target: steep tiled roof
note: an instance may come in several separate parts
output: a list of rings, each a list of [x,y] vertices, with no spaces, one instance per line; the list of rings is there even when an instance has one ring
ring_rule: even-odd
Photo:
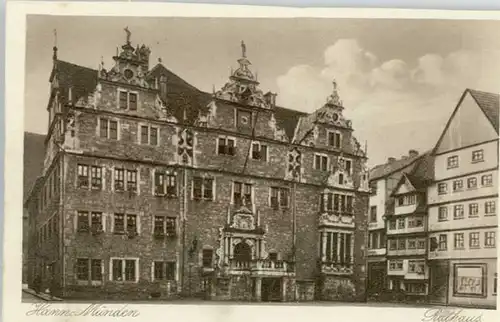
[[[403,169],[409,166],[422,157],[424,155],[417,155],[417,156],[398,159],[392,162],[378,165],[374,167],[370,170],[369,179],[372,180],[376,180],[382,178],[391,174],[395,172]]]
[[[67,99],[69,86],[71,87],[72,97],[72,101],[73,103],[77,102],[80,98],[85,97],[95,90],[97,83],[97,70],[81,66],[60,60],[55,60],[53,70],[50,80],[51,82],[57,72],[58,83],[63,100]]]
[[[492,93],[480,91],[476,90],[468,89],[469,92],[474,99],[492,124],[496,131],[499,132],[499,107],[500,95]]]
[[[294,135],[295,129],[300,118],[306,115],[306,113],[282,107],[276,106],[274,109],[274,113],[276,121],[278,126],[284,130],[290,140],[292,140]]]
[[[26,132],[24,134],[24,157],[23,186],[23,201],[27,198],[28,194],[31,190],[37,178],[42,175],[43,170],[43,166],[45,154],[45,147],[44,145],[45,135]]]

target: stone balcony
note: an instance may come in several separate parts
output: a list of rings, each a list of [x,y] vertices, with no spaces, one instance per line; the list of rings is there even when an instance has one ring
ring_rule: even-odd
[[[281,260],[257,259],[249,261],[241,261],[230,258],[228,267],[230,274],[237,275],[244,275],[248,274],[256,276],[267,276],[265,275],[280,276],[294,274],[294,266],[292,262]]]

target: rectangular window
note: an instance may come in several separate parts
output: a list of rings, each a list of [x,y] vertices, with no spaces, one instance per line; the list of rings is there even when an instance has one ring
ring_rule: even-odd
[[[252,204],[253,200],[252,191],[252,185],[250,184],[238,182],[233,182],[233,203],[238,205],[241,204],[247,205]]]
[[[103,138],[107,138],[108,136],[108,130],[109,120],[104,118],[100,118],[100,137]]]
[[[209,200],[213,200],[213,179],[211,178],[206,178],[196,177],[194,178],[193,179],[193,198],[197,200],[202,200],[200,199]]]
[[[164,262],[156,261],[153,263],[154,267],[154,280],[163,280],[165,279],[165,275]]]
[[[78,164],[77,168],[78,174],[78,179],[77,184],[79,188],[89,188],[89,166],[87,165]]]
[[[137,94],[135,93],[129,93],[129,109],[132,110],[137,110]]]
[[[98,166],[92,166],[91,169],[91,188],[94,190],[101,190],[102,188],[102,168]]]
[[[143,144],[156,146],[158,145],[159,129],[156,127],[145,125],[141,125],[140,128],[140,143]]]
[[[398,239],[398,250],[405,250],[406,248],[406,239]]]
[[[469,217],[477,217],[478,215],[478,204],[476,203],[472,203],[470,204],[469,205]]]
[[[123,260],[117,259],[113,259],[112,262],[112,280],[115,281],[123,281],[123,264],[124,264]]]
[[[454,248],[457,249],[463,249],[464,247],[464,234],[462,233],[455,233],[454,236]]]
[[[408,249],[416,249],[417,245],[417,243],[416,239],[409,239],[408,242]]]
[[[262,144],[257,142],[253,142],[255,143],[252,143],[252,159],[257,160],[267,161],[268,148],[267,145]]]
[[[126,214],[126,219],[127,233],[132,234],[136,234],[138,233],[137,224],[137,216],[135,215],[128,214],[127,216]]]
[[[78,280],[87,281],[88,281],[89,277],[89,261],[88,259],[78,258],[76,262],[76,275]]]
[[[438,193],[439,195],[446,194],[448,190],[447,188],[447,184],[445,183],[439,183],[438,186]]]
[[[116,140],[118,139],[118,121],[105,118],[99,118],[100,129],[99,130],[99,136],[102,138],[106,138]]]
[[[409,273],[424,274],[425,266],[425,262],[421,260],[409,260],[408,263],[408,271]]]
[[[125,183],[124,176],[124,169],[119,169],[115,168],[114,171],[114,187],[115,191],[124,191],[125,187],[124,181]]]
[[[462,191],[463,189],[463,182],[460,178],[459,180],[454,180],[453,183],[453,192],[455,192]]]
[[[377,220],[377,206],[371,206],[370,209],[370,222],[376,222]]]
[[[137,272],[136,271],[136,260],[125,260],[125,280],[128,281],[135,281]]]
[[[202,254],[202,263],[203,267],[207,268],[211,268],[213,265],[213,250],[209,249],[203,249]]]
[[[164,182],[165,178],[165,175],[166,174],[155,171],[155,177],[154,181],[155,193],[156,196],[161,196],[165,195],[165,186]]]
[[[464,209],[463,205],[455,205],[454,208],[454,219],[463,219],[464,217]]]
[[[128,93],[125,91],[119,91],[119,108],[122,109],[127,109],[128,105]]]
[[[134,93],[123,90],[119,90],[119,108],[122,109],[137,110],[137,105],[138,97],[137,93]]]
[[[103,229],[103,223],[102,216],[102,212],[92,212],[91,215],[91,228],[93,232],[101,232]]]
[[[484,154],[483,150],[474,150],[476,151],[472,151],[472,162],[474,163],[484,161]]]
[[[125,216],[124,214],[116,213],[113,218],[114,220],[114,224],[113,231],[117,233],[120,233],[125,231]]]
[[[89,213],[84,211],[78,211],[77,216],[78,214],[77,221],[77,230],[80,232],[88,232],[89,230],[89,224],[90,220],[89,217]]]
[[[325,155],[315,154],[314,157],[315,157],[314,162],[314,169],[318,170],[327,171],[328,169],[328,157]]]
[[[287,208],[289,205],[289,190],[288,188],[278,187],[271,187],[270,206],[276,209],[281,208]]]
[[[391,230],[395,230],[396,228],[396,220],[394,219],[390,221],[389,224],[389,229]]]
[[[438,250],[442,251],[447,250],[447,235],[445,234],[441,234],[440,236],[439,234],[439,239]]]
[[[390,239],[389,242],[389,250],[396,250],[397,248],[397,240],[393,239]]]
[[[166,179],[166,186],[167,196],[172,197],[176,196],[177,194],[176,175],[174,174],[167,174]]]
[[[404,229],[405,227],[405,218],[400,218],[398,221],[398,229]]]
[[[485,214],[490,215],[495,214],[496,212],[496,206],[495,201],[489,201],[485,202]]]
[[[447,158],[447,167],[448,169],[457,168],[459,165],[459,161],[458,156],[451,156]]]
[[[154,267],[154,279],[157,280],[166,280],[171,281],[175,280],[176,270],[176,262],[174,261],[156,261],[153,263]]]
[[[135,170],[127,170],[127,190],[131,192],[136,192],[137,190],[137,171]]]
[[[102,281],[102,260],[98,259],[91,259],[91,280],[94,281]]]
[[[143,125],[139,128],[141,128],[141,144],[148,144],[149,140],[149,127],[144,125]]]
[[[485,232],[485,247],[495,247],[496,242],[496,233],[494,232]]]
[[[156,235],[163,236],[165,233],[165,217],[163,216],[155,216],[154,223],[154,228],[153,228],[155,236]]]
[[[328,132],[328,145],[332,147],[339,148],[340,148],[341,144],[341,134],[338,132]]]
[[[469,233],[469,247],[472,248],[479,248],[480,246],[479,236],[479,232],[471,232],[473,233]]]
[[[487,175],[483,175],[481,178],[481,182],[482,186],[492,186],[493,182],[493,178],[491,174]]]
[[[467,179],[467,185],[468,189],[473,189],[477,188],[477,179],[476,177],[472,177]]]
[[[426,248],[425,244],[426,246],[426,240],[424,239],[418,239],[417,242],[417,248],[420,249],[424,249]]]
[[[176,218],[174,217],[166,217],[165,220],[165,224],[166,232],[167,236],[175,236],[176,234]]]
[[[440,206],[438,209],[438,221],[444,221],[448,220],[448,208],[445,206]]]
[[[221,155],[228,155],[232,156],[235,155],[235,140],[230,138],[219,138],[218,141],[218,154]]]

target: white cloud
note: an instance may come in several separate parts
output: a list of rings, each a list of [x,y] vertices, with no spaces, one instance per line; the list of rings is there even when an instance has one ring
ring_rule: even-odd
[[[467,88],[498,92],[500,88],[500,74],[499,53],[494,51],[473,51],[458,50],[445,56],[430,53],[421,56],[415,61],[405,61],[397,59],[381,62],[373,53],[362,47],[356,39],[341,39],[324,50],[324,66],[315,67],[307,65],[294,66],[286,73],[277,78],[280,104],[290,108],[311,112],[322,106],[331,90],[331,83],[334,78],[339,85],[340,96],[344,102],[346,116],[352,119],[357,136],[363,141],[369,140],[371,164],[383,162],[388,156],[406,153],[411,148],[426,150],[432,147],[462,92]],[[418,135],[418,140],[413,139]]]

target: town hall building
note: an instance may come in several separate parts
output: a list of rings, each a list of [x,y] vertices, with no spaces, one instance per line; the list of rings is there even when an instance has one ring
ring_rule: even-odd
[[[335,82],[325,104],[309,114],[277,106],[275,93],[262,91],[252,70],[245,43],[241,43],[241,57],[225,85],[211,93],[202,92],[169,70],[161,63],[150,66],[150,50],[146,45],[132,47],[130,32],[126,28],[126,41],[114,57],[114,67],[106,69],[102,63],[97,70],[60,60],[55,46],[47,107],[49,119],[42,176],[35,183],[25,203],[28,215],[27,280],[30,286],[37,277],[55,294],[63,298],[134,299],[192,297],[219,300],[273,301],[338,300],[364,301],[366,285],[365,248],[369,191],[365,152],[353,135],[353,124],[342,115],[344,108]]]

